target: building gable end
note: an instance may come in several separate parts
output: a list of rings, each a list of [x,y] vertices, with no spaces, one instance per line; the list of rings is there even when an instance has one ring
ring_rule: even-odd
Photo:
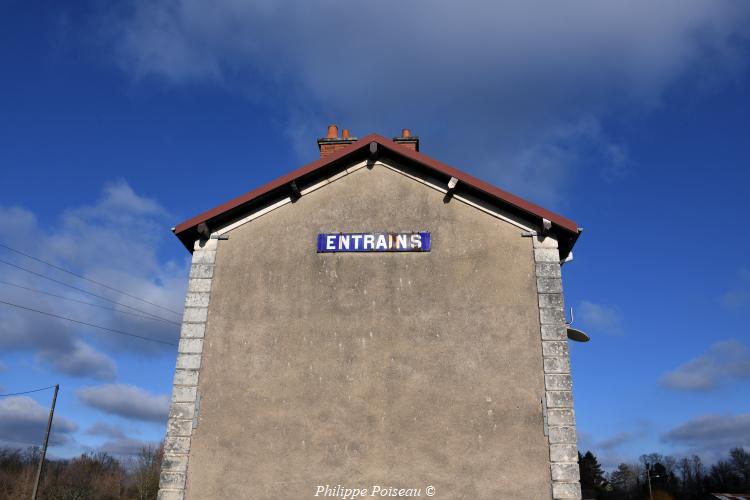
[[[437,185],[447,185],[452,193],[484,206],[488,205],[501,207],[504,212],[514,215],[513,220],[526,222],[529,226],[538,227],[547,234],[553,234],[560,243],[561,257],[566,258],[581,233],[575,222],[502,190],[470,175],[376,134],[371,134],[343,149],[309,164],[271,182],[188,220],[175,227],[173,231],[191,252],[196,239],[207,238],[216,227],[221,227],[245,217],[250,213],[258,211],[258,207],[266,208],[287,196],[293,201],[309,187],[342,171],[342,163],[352,164],[363,161],[372,162],[388,157],[414,170],[426,172],[437,180]]]

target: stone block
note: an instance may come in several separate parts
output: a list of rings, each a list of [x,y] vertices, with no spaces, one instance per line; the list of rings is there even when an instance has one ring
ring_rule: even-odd
[[[188,454],[190,447],[190,437],[166,436],[164,443],[164,454]]]
[[[578,458],[578,452],[576,444],[550,444],[550,462],[577,462]]]
[[[543,352],[543,356],[565,356],[569,355],[569,349],[567,341],[543,341],[542,344]]]
[[[176,368],[179,369],[196,370],[200,368],[201,360],[201,355],[197,354],[178,354],[176,362]]]
[[[573,399],[571,391],[547,391],[546,396],[547,408],[573,408]]]
[[[208,239],[206,240],[197,240],[194,245],[194,251],[209,251],[213,250],[215,251],[218,247],[218,239]]]
[[[566,320],[564,310],[561,308],[540,308],[540,318],[541,324],[546,324],[561,325],[565,324]]]
[[[191,278],[188,282],[188,292],[210,292],[212,280],[210,279],[195,278]]]
[[[548,357],[543,359],[544,366],[544,370],[545,374],[550,373],[570,373],[569,358],[564,356],[560,357]]]
[[[578,482],[580,479],[579,467],[577,463],[551,463],[551,473],[553,481],[566,482]]]
[[[555,308],[564,309],[564,304],[563,295],[559,293],[552,294],[538,294],[538,304],[540,308]]]
[[[169,419],[167,426],[167,435],[172,436],[176,436],[187,437],[191,436],[193,425],[192,420],[178,419]]]
[[[542,325],[541,330],[542,340],[567,340],[567,327],[560,325]]]
[[[210,294],[209,292],[187,292],[185,300],[185,307],[208,307],[209,304]]]
[[[555,248],[535,248],[534,251],[535,261],[538,263],[545,262],[558,263],[559,265],[560,259],[559,254],[559,250]]]
[[[572,390],[572,379],[571,375],[565,374],[545,374],[545,386],[546,390],[561,390],[568,391]]]
[[[553,487],[553,500],[581,500],[581,489],[579,483],[563,483],[553,482],[552,489]]]
[[[181,338],[203,338],[205,333],[205,323],[183,323],[181,330]]]
[[[547,409],[547,420],[549,426],[575,426],[575,418],[573,409],[559,408],[561,409]]]
[[[202,264],[192,264],[190,272],[190,278],[212,278],[214,269],[214,265]]]
[[[183,317],[183,322],[188,323],[197,323],[206,322],[207,318],[208,309],[204,307],[185,307]]]
[[[174,385],[179,385],[196,386],[198,382],[198,378],[199,372],[196,370],[185,370],[179,369],[175,371],[173,382]]]
[[[195,412],[195,403],[172,403],[170,409],[169,417],[179,419],[193,419]]]
[[[172,454],[164,454],[162,461],[162,470],[172,472],[185,472],[187,468],[188,460],[188,454],[180,454],[176,455]]]
[[[203,349],[203,340],[196,338],[183,338],[179,340],[178,353],[201,354]]]
[[[184,490],[165,490],[159,489],[157,500],[184,500]]]
[[[559,263],[537,263],[535,267],[536,269],[536,276],[540,277],[561,278],[561,268]]]
[[[160,473],[160,488],[171,489],[184,489],[185,485],[186,475],[184,472],[165,472]]]
[[[173,386],[172,401],[175,402],[194,402],[196,398],[197,387],[193,386]]]
[[[534,248],[551,248],[558,249],[558,241],[554,237],[550,236],[537,235],[532,237]]]
[[[196,251],[193,253],[192,262],[194,264],[214,264],[216,255],[216,251],[208,251],[204,250],[202,251]]]
[[[550,444],[576,444],[577,440],[577,435],[575,427],[569,426],[564,426],[560,427],[549,427],[549,440]]]
[[[537,289],[539,294],[546,293],[562,293],[562,280],[559,278],[537,278]]]

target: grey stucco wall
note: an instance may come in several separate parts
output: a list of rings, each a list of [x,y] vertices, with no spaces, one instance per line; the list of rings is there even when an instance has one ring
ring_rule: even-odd
[[[190,439],[185,498],[313,498],[317,485],[435,487],[435,498],[538,499],[551,497],[550,444],[545,433],[542,399],[550,395],[545,389],[535,255],[531,238],[521,238],[521,229],[455,200],[445,204],[441,193],[379,165],[360,170],[230,232],[230,240],[218,242],[197,390],[201,407]],[[433,251],[421,254],[316,254],[316,233],[346,231],[427,230],[432,232]]]

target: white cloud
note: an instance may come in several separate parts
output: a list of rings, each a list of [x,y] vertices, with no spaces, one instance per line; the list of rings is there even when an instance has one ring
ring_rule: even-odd
[[[84,431],[86,435],[107,438],[104,443],[94,448],[86,447],[99,452],[105,452],[113,455],[122,456],[133,456],[138,454],[143,448],[155,448],[157,443],[137,439],[127,436],[120,427],[103,422],[96,422]]]
[[[124,384],[110,384],[100,386],[84,388],[77,391],[78,398],[83,404],[107,413],[129,419],[157,422],[162,422],[166,421],[169,409],[169,397],[165,395],[153,395],[138,387]]]
[[[48,363],[53,368],[62,373],[75,376],[88,376],[99,380],[110,381],[116,377],[116,366],[114,361],[108,356],[94,349],[85,343],[76,339],[73,343],[72,350],[61,357],[56,350],[46,350],[41,348],[38,353],[38,357]]]
[[[404,125],[431,137],[424,150],[450,161],[468,161],[492,179],[543,201],[560,203],[582,151],[602,167],[601,175],[612,181],[628,172],[627,147],[600,130],[602,120],[611,115],[634,115],[656,107],[665,91],[680,78],[689,77],[700,87],[707,79],[720,82],[745,67],[744,43],[750,35],[750,5],[739,0],[686,0],[611,2],[576,0],[569,2],[475,1],[437,4],[429,1],[334,4],[221,0],[208,4],[191,0],[136,1],[131,9],[111,14],[100,23],[107,28],[119,65],[137,79],[159,79],[175,84],[208,83],[245,95],[280,114],[291,140],[308,153],[313,151],[315,138],[329,121],[338,121],[357,133],[398,131]],[[537,190],[540,185],[555,183],[555,190]],[[600,129],[594,133],[580,128]]]
[[[579,321],[594,333],[613,335],[619,335],[623,333],[621,316],[618,310],[614,307],[582,300],[576,313],[576,321]]]
[[[41,445],[44,436],[49,414],[49,408],[43,407],[31,398],[24,396],[13,396],[15,397],[0,398],[0,440],[11,446]],[[78,425],[58,413],[55,416],[50,441],[51,446],[61,445],[71,441],[71,434],[77,430]]]
[[[720,415],[715,414],[696,417],[674,428],[661,437],[664,442],[682,446],[690,453],[696,453],[704,457],[708,463],[726,455],[728,450],[735,447],[741,447],[750,448],[750,413]]]
[[[619,432],[598,442],[596,446],[597,449],[601,449],[606,451],[610,451],[628,443],[643,436],[646,433],[643,430],[639,431],[625,431]]]
[[[662,376],[660,383],[666,387],[677,390],[695,391],[710,390],[716,388],[724,382],[734,379],[743,379],[750,378],[750,351],[739,341],[730,340],[715,343],[702,355],[693,359]]]
[[[578,448],[582,452],[589,450],[596,455],[599,461],[605,469],[612,469],[617,467],[619,463],[635,461],[633,456],[627,455],[633,448],[633,444],[637,442],[649,434],[650,424],[644,421],[639,422],[632,422],[635,424],[633,429],[621,431],[607,437],[598,440],[592,435],[583,431],[578,431]]]
[[[85,430],[85,434],[93,436],[103,436],[117,439],[126,437],[124,433],[120,427],[116,426],[103,422],[96,422]]]
[[[119,181],[106,185],[99,200],[92,204],[68,209],[56,219],[42,222],[31,212],[19,207],[0,207],[0,214],[7,227],[5,244],[94,280],[114,286],[136,297],[181,311],[188,260],[178,263],[158,258],[159,246],[170,239],[168,214],[158,203],[135,193],[125,181]],[[0,283],[0,299],[47,312],[110,328],[170,342],[177,342],[179,314],[172,314],[116,292],[79,279],[4,249],[0,249],[1,259],[138,309],[167,318],[174,323],[152,320],[132,315],[133,310],[83,293],[1,263],[3,281],[29,288],[49,292],[79,301],[97,303],[101,308],[73,302]],[[30,351],[44,364],[61,373],[110,381],[116,376],[115,361],[99,349],[118,350],[124,349],[148,353],[164,347],[57,319],[0,305],[4,309],[0,319],[0,348],[4,351]]]

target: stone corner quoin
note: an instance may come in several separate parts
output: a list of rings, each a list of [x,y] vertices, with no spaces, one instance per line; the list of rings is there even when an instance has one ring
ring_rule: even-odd
[[[218,240],[211,239],[196,242],[193,254],[186,296],[173,384],[173,389],[164,447],[164,451],[158,496],[158,500],[180,500],[184,499],[192,431],[197,426],[198,385],[210,295]]]
[[[577,438],[573,405],[572,384],[562,283],[560,257],[557,242],[554,238],[533,236],[533,242],[540,322],[545,392],[544,396],[545,420],[549,443],[550,469],[552,484],[552,496],[554,500],[570,499],[581,500],[580,475],[578,461]]]

